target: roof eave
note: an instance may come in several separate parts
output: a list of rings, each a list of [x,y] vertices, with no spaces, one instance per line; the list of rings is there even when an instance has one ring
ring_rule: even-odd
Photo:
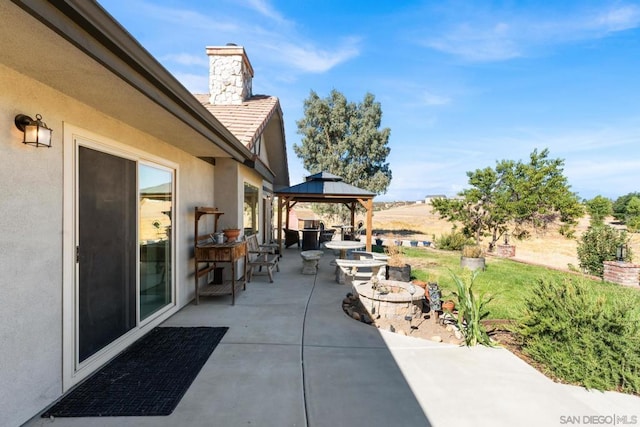
[[[11,1],[61,36],[158,105],[219,147],[231,157],[243,162],[247,159],[251,159],[253,154],[204,107],[200,104],[190,92],[152,56],[115,20],[97,3],[80,0],[70,0],[51,2],[44,2],[36,0],[13,0]]]

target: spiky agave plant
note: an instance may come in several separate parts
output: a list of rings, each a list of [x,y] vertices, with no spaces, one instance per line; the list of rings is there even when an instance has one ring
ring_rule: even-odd
[[[495,345],[491,340],[487,332],[480,321],[488,316],[489,311],[486,307],[489,302],[494,298],[486,297],[484,293],[478,296],[473,291],[473,286],[476,277],[480,271],[474,271],[471,275],[468,281],[466,281],[452,272],[450,273],[457,287],[457,292],[452,292],[457,299],[458,318],[457,316],[458,326],[464,337],[466,346],[473,346],[479,344],[489,346]]]

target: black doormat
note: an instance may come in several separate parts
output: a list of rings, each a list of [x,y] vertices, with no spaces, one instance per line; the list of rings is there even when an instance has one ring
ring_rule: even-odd
[[[45,412],[41,417],[151,416],[166,415],[171,414],[207,360],[228,329],[227,327],[158,327],[138,341],[96,373],[82,383],[60,401]]]

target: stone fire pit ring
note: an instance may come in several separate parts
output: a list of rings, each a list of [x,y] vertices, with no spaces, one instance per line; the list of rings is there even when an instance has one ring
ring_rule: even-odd
[[[416,286],[413,296],[408,291],[411,282],[406,282],[391,280],[380,280],[378,283],[389,288],[391,292],[383,294],[372,288],[373,283],[370,281],[359,285],[355,285],[354,289],[358,294],[363,305],[371,313],[371,307],[375,307],[376,313],[385,318],[392,319],[403,319],[405,315],[414,310],[410,305],[415,305],[418,309],[422,310],[422,301],[425,295],[424,289]]]

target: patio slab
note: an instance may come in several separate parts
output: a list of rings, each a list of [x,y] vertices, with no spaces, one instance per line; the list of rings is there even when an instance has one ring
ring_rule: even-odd
[[[53,420],[34,417],[25,426],[155,426],[314,426],[366,425],[371,426],[406,425],[427,426],[558,426],[564,424],[561,417],[610,416],[636,416],[640,423],[640,398],[612,392],[602,393],[555,383],[505,349],[467,348],[417,339],[379,330],[348,318],[341,309],[341,302],[351,287],[335,283],[332,251],[326,250],[316,275],[301,275],[299,249],[291,248],[285,251],[273,284],[256,277],[237,297],[235,306],[230,305],[230,297],[202,298],[200,305],[188,305],[166,322],[163,326],[226,326],[230,328],[174,412],[166,417],[60,418]]]

